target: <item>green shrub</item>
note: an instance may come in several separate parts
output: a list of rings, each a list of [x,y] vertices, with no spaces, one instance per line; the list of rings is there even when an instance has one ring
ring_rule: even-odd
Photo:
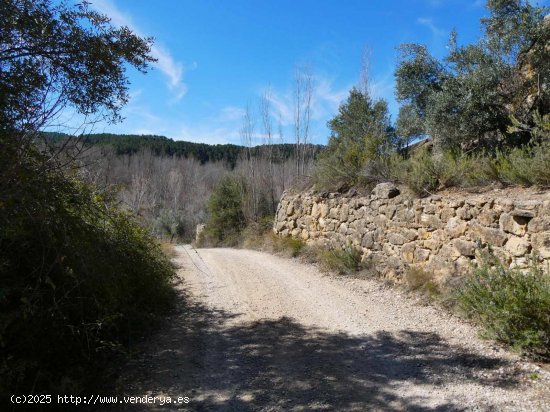
[[[529,145],[522,148],[516,148],[509,151],[498,153],[494,161],[497,175],[499,180],[507,184],[514,184],[528,186],[533,185],[550,186],[550,145],[548,142],[535,145]]]
[[[290,236],[278,236],[272,232],[264,234],[263,241],[261,250],[263,250],[283,255],[283,256],[294,257],[300,256],[306,246],[305,242],[300,239],[294,238]]]
[[[318,247],[316,250],[317,255],[316,259],[322,269],[326,271],[334,272],[341,275],[349,275],[358,272],[362,267],[360,252],[354,248],[339,249],[333,248],[322,248]]]
[[[489,184],[491,181],[495,181],[499,173],[494,169],[489,157],[447,152],[436,154],[423,150],[419,153],[413,154],[410,158],[399,161],[395,160],[391,163],[391,176],[396,180],[407,185],[411,190],[420,195],[425,195],[448,187],[471,187]]]
[[[204,239],[203,243],[212,246],[235,246],[239,243],[241,239],[240,235],[244,228],[246,223],[243,211],[242,182],[234,176],[228,175],[219,182],[212,193],[208,205],[209,216],[204,233]]]
[[[69,175],[43,166],[45,161],[39,154],[31,154],[22,159],[9,150],[9,141],[5,141],[0,158],[0,341],[1,352],[0,375],[0,393],[80,392],[100,383],[106,367],[114,358],[123,354],[132,342],[143,335],[171,306],[173,291],[170,282],[175,271],[158,244],[126,213],[116,208],[105,194]]]
[[[539,265],[533,263],[525,273],[517,269],[508,269],[499,263],[493,265],[486,263],[476,268],[471,276],[460,289],[457,298],[459,307],[471,318],[479,322],[484,329],[487,337],[503,342],[536,358],[550,359],[550,274]]]

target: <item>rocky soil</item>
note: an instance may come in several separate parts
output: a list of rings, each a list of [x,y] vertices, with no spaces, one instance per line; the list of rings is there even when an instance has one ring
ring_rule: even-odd
[[[254,251],[225,249],[196,249],[181,245],[177,250],[181,292],[180,308],[158,335],[144,344],[142,354],[126,368],[119,382],[119,390],[127,395],[188,396],[191,400],[183,409],[201,411],[303,411],[308,410],[471,411],[537,411],[550,410],[550,373],[544,368],[522,360],[492,343],[481,341],[473,327],[432,307],[425,306],[409,296],[376,280],[339,277],[321,274],[314,266]],[[130,406],[127,410],[163,410],[182,409],[181,405],[150,405]]]

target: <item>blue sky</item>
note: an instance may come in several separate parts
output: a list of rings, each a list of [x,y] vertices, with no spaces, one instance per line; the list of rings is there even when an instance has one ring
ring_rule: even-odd
[[[309,1],[293,0],[261,1],[167,0],[159,1],[137,0],[91,0],[94,8],[110,16],[114,25],[127,25],[140,35],[155,37],[155,45],[152,51],[158,61],[146,76],[129,70],[131,100],[123,110],[124,122],[116,125],[98,124],[93,132],[157,134],[175,139],[211,143],[242,143],[240,132],[244,107],[257,111],[260,96],[270,87],[274,118],[281,119],[285,141],[292,142],[292,95],[293,75],[296,65],[308,65],[314,74],[314,88],[311,135],[313,142],[326,144],[329,134],[326,123],[332,118],[351,87],[357,84],[364,49],[370,49],[370,83],[372,94],[387,100],[394,120],[397,113],[397,105],[394,99],[394,73],[397,55],[395,47],[404,42],[425,43],[436,56],[443,57],[450,31],[456,27],[460,42],[473,42],[480,34],[480,19],[485,13],[484,0],[325,0]],[[262,133],[258,116],[255,132],[259,140]]]

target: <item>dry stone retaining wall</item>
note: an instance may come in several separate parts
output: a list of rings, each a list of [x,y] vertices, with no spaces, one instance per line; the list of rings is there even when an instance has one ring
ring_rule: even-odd
[[[419,267],[435,274],[437,278],[442,279],[462,271],[475,261],[481,250],[489,248],[504,262],[511,266],[526,267],[531,255],[550,263],[550,193],[521,189],[498,190],[480,194],[448,193],[421,199],[414,199],[400,194],[400,190],[390,183],[381,183],[367,196],[359,196],[352,192],[346,195],[314,192],[297,193],[285,192],[279,204],[273,230],[279,235],[300,238],[309,243],[318,243],[337,248],[355,248],[360,250],[363,260],[369,260],[377,270],[389,277],[398,279],[408,267]]]

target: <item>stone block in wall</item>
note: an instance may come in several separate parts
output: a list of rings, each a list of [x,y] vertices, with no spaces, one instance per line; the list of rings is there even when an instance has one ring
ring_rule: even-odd
[[[286,226],[287,221],[277,221],[275,225],[275,231],[277,232],[281,232]]]
[[[463,273],[468,271],[471,267],[472,261],[473,260],[468,257],[464,256],[460,256],[454,263],[455,271],[458,273]]]
[[[441,246],[447,242],[447,236],[445,231],[443,230],[438,230],[431,232],[430,237],[430,238],[424,241],[423,243],[424,247],[429,249],[432,250],[438,250]]]
[[[289,216],[293,215],[294,211],[294,206],[293,204],[289,204],[286,208],[286,215]]]
[[[546,231],[550,231],[550,215],[546,215],[548,216],[540,217],[536,217],[530,220],[527,226],[527,229],[528,233],[534,233]]]
[[[511,236],[508,240],[505,245],[505,250],[507,250],[512,256],[516,257],[520,257],[525,255],[529,253],[531,248],[530,243],[523,238],[515,236]]]
[[[441,246],[442,245],[438,242],[432,239],[428,239],[423,242],[423,246],[431,250],[436,250],[440,248]]]
[[[421,214],[418,223],[419,223],[429,229],[435,230],[441,227],[441,221],[437,216],[433,215],[425,214]]]
[[[431,272],[435,275],[440,278],[447,278],[454,273],[454,267],[453,263],[440,256],[432,255],[429,260],[426,266],[425,265],[425,270]]]
[[[326,203],[322,203],[320,204],[319,205],[319,215],[321,218],[325,218],[328,216],[329,212],[329,207]]]
[[[371,232],[369,232],[364,235],[362,239],[361,246],[365,248],[371,249],[374,245],[374,234]]]
[[[339,219],[339,211],[338,207],[332,207],[329,212],[328,217],[332,219]]]
[[[371,199],[390,199],[395,197],[399,195],[400,193],[399,189],[395,185],[391,183],[380,183],[374,187],[371,193]]]
[[[420,248],[416,248],[414,251],[414,262],[416,263],[427,262],[431,254],[431,250],[427,249]]]
[[[511,233],[515,235],[522,236],[526,233],[527,229],[528,220],[521,216],[514,216],[508,213],[504,213],[500,215],[499,223],[500,229],[507,233]]]
[[[465,207],[458,208],[456,211],[456,216],[461,219],[464,220],[470,220],[474,217],[473,208],[469,206],[463,206]]]
[[[467,222],[464,221],[458,218],[450,218],[445,227],[446,232],[450,238],[456,238],[461,236],[465,233],[468,226]]]
[[[388,242],[394,245],[402,245],[406,243],[407,241],[407,239],[402,235],[398,233],[392,232],[387,235]]]
[[[339,219],[340,221],[344,222],[348,220],[349,212],[349,205],[347,204],[342,204],[340,208]]]
[[[514,209],[514,204],[513,200],[504,198],[505,199],[500,198],[502,199],[495,199],[493,209],[498,212],[509,212]]]
[[[373,219],[373,223],[374,223],[376,227],[381,228],[386,228],[388,222],[388,218],[384,215],[378,215]]]
[[[442,258],[447,261],[453,261],[459,258],[461,255],[460,251],[458,251],[454,245],[450,244],[446,244],[441,247],[441,248],[437,254],[438,257]]]
[[[480,224],[484,226],[488,226],[490,227],[494,226],[498,223],[499,217],[499,213],[493,210],[489,209],[490,210],[484,210],[478,215],[477,219]]]
[[[423,207],[423,212],[424,214],[428,214],[435,215],[438,210],[437,206],[435,204],[429,203]]]
[[[512,261],[512,257],[508,251],[507,251],[502,247],[492,247],[491,249],[491,253],[501,262],[506,265],[510,265]],[[486,257],[481,254],[477,253],[482,251],[478,250],[477,252],[476,250],[476,258],[480,261],[484,261],[482,260]]]
[[[382,211],[386,216],[387,218],[391,220],[394,216],[396,211],[396,205],[390,204],[386,206],[385,206]]]
[[[320,216],[320,209],[318,203],[313,203],[311,212],[311,216],[316,219],[318,219]]]
[[[415,210],[411,208],[407,208],[403,207],[404,208],[397,208],[395,216],[396,219],[401,222],[414,222],[415,220]]]
[[[477,225],[473,225],[471,231],[474,237],[480,240],[484,243],[494,246],[503,246],[507,240],[506,233],[499,229],[485,227],[478,224]]]
[[[473,257],[475,256],[475,250],[476,248],[474,242],[469,241],[461,239],[455,239],[451,242],[453,246],[459,254],[460,256]]]
[[[340,234],[345,235],[347,234],[348,227],[346,223],[341,223],[338,230]]]
[[[408,229],[406,228],[400,231],[400,232],[407,240],[408,241],[413,241],[417,239],[418,239],[419,235],[418,236],[418,231],[413,229]]]
[[[531,211],[535,211],[540,205],[540,201],[538,200],[526,199],[518,199],[513,202],[515,208],[517,209],[521,209]]]
[[[550,231],[545,232],[537,233],[531,236],[533,249],[543,258],[546,259],[550,258]]]
[[[444,207],[443,209],[442,207],[440,214],[441,220],[445,223],[449,221],[449,219],[454,218],[452,217],[456,216],[456,212],[455,209],[448,207]]]
[[[403,259],[406,263],[411,264],[414,262],[414,254],[416,247],[415,243],[414,242],[410,242],[403,245],[401,249],[401,255]]]
[[[511,211],[510,214],[515,217],[519,218],[523,218],[528,221],[536,216],[535,210],[521,209],[518,208]]]
[[[424,240],[431,239],[433,231],[429,231],[424,228],[419,228],[417,232],[418,234],[419,239]]]
[[[449,199],[448,202],[448,206],[452,208],[457,209],[463,206],[464,206],[465,202],[463,199]]]

